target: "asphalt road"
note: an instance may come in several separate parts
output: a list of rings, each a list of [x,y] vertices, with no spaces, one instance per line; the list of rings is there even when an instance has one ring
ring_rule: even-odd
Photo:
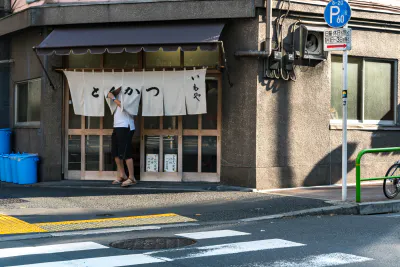
[[[247,223],[219,224],[203,226],[147,231],[140,231],[116,234],[107,234],[61,238],[39,239],[0,243],[0,266],[50,267],[85,266],[107,267],[118,266],[163,266],[167,267],[178,266],[207,266],[262,267],[266,266],[293,267],[348,266],[399,266],[400,258],[400,213],[390,215],[364,216],[334,216],[308,217],[262,221]],[[156,250],[126,250],[110,248],[110,243],[115,241],[139,238],[164,237],[177,237],[177,235],[190,237],[197,242],[190,246],[178,249]],[[33,246],[37,248],[25,248]]]

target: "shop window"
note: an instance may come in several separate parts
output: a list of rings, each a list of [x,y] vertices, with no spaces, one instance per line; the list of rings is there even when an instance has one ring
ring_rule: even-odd
[[[109,54],[110,53],[104,54],[104,68],[138,68],[139,66],[139,54],[137,53],[129,53],[123,52],[125,53]]]
[[[210,67],[216,68],[215,67],[220,65],[219,59],[220,55],[219,53],[219,49],[218,49],[214,51],[201,51],[198,47],[197,51],[188,51],[184,52],[184,66],[187,67],[201,67],[205,66]]]
[[[88,171],[99,171],[99,161],[100,151],[99,147],[100,143],[100,137],[98,136],[85,136],[85,141],[86,147],[85,145],[86,169]]]
[[[171,67],[179,67],[180,65],[180,54],[181,56],[180,50],[169,52],[164,52],[161,48],[159,51],[155,52],[146,52],[145,55],[145,63],[147,68]]]
[[[184,136],[183,139],[183,172],[198,172],[198,136]]]
[[[112,158],[112,150],[111,148],[112,144],[111,140],[111,136],[105,136],[107,135],[103,136],[103,155],[104,161],[103,170],[106,171],[115,171],[117,170],[114,158]]]
[[[103,55],[99,54],[100,55],[87,53],[88,54],[80,55],[74,55],[72,54],[68,56],[68,67],[71,68],[100,68],[101,66],[102,59]]]
[[[37,126],[40,124],[40,115],[41,93],[41,79],[37,79],[28,81],[25,82],[17,83],[15,93],[16,104],[15,107],[15,126],[22,126],[26,125]]]
[[[160,136],[145,136],[145,159],[146,163],[145,170],[147,172],[158,172],[159,170],[159,164],[160,140]]]
[[[395,83],[394,79],[395,61],[353,57],[349,57],[348,70],[348,116],[349,124],[356,123],[377,124],[390,125],[394,124],[395,112]],[[342,93],[343,81],[342,60],[342,56],[332,56],[331,101],[331,120],[340,122],[342,118]]]
[[[216,173],[217,171],[217,137],[215,136],[202,136],[202,158],[201,162],[202,162],[201,170],[202,172],[211,173]]]
[[[70,135],[68,138],[68,170],[76,170],[80,171],[81,169],[81,136],[75,135]]]

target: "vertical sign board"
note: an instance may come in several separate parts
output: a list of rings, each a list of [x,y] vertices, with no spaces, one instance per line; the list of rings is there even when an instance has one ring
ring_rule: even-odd
[[[332,0],[327,5],[324,12],[324,16],[325,20],[330,27],[336,28],[340,28],[344,27],[344,29],[333,31],[325,31],[324,40],[324,51],[344,51],[343,56],[343,88],[342,92],[343,106],[343,114],[342,127],[343,131],[342,152],[342,200],[346,202],[347,196],[347,111],[348,79],[348,73],[347,69],[348,61],[348,52],[351,48],[351,29],[348,29],[347,24],[351,17],[351,8],[347,1],[348,0]]]

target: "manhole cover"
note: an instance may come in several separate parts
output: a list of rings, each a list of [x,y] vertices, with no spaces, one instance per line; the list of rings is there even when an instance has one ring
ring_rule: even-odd
[[[174,237],[169,238],[161,237],[156,237],[152,238],[142,238],[125,240],[113,242],[109,246],[120,249],[137,250],[148,250],[167,249],[183,247],[192,245],[196,243],[196,241],[191,239]]]

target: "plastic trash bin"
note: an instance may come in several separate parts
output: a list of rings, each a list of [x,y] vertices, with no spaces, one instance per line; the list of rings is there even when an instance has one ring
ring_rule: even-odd
[[[11,168],[12,178],[12,182],[16,184],[18,183],[18,177],[17,168],[18,158],[22,155],[18,154],[13,154],[15,155],[10,156],[11,162]]]
[[[1,182],[5,181],[5,179],[4,168],[5,168],[3,164],[3,154],[0,154],[0,181],[3,181]]]
[[[7,128],[5,129],[0,129],[0,154],[7,154],[11,153],[11,129]]]
[[[3,156],[4,163],[5,169],[4,167],[5,171],[5,181],[8,182],[12,182],[11,166],[10,157],[11,155],[9,154],[7,154]]]
[[[17,166],[18,184],[32,184],[37,183],[37,167],[39,159],[38,155],[34,154],[30,154],[26,155],[20,155],[17,160],[18,161]]]

